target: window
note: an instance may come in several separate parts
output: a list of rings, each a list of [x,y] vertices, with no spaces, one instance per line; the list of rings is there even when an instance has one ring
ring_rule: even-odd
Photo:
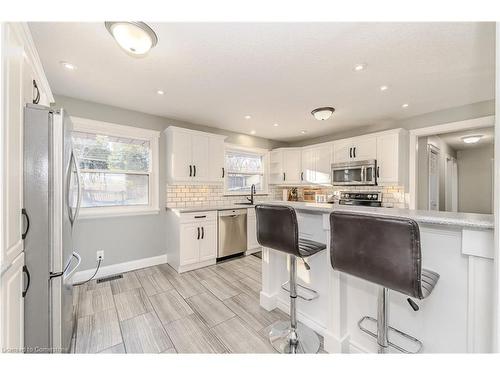
[[[257,194],[267,194],[266,161],[267,150],[248,149],[235,146],[227,146],[225,153],[225,167],[227,175],[225,182],[225,194],[244,195],[250,194],[251,186],[255,185]]]
[[[79,164],[82,186],[81,212],[83,217],[118,216],[159,212],[158,205],[158,144],[159,132],[144,129],[112,124],[77,118],[73,118],[74,127],[73,136],[73,148]]]

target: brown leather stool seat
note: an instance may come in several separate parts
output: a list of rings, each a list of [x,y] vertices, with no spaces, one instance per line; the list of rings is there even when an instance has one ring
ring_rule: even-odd
[[[331,239],[330,258],[332,267],[337,270],[377,284],[381,287],[379,291],[378,304],[377,335],[363,328],[363,322],[367,320],[376,321],[369,317],[363,317],[358,324],[363,331],[377,338],[381,353],[389,346],[404,352],[417,352],[421,350],[422,342],[387,325],[388,290],[394,290],[413,298],[422,299],[427,298],[435,287],[439,279],[439,274],[433,271],[422,269],[422,259],[419,226],[415,221],[407,218],[369,215],[347,212],[335,211],[330,216]],[[418,350],[410,351],[394,344],[388,340],[388,333],[389,329],[412,341],[416,346]],[[419,306],[408,297],[409,305],[417,312]]]
[[[274,348],[282,353],[317,353],[320,345],[318,336],[314,331],[301,323],[297,322],[296,315],[296,298],[301,296],[297,294],[297,258],[305,259],[327,248],[325,244],[307,239],[299,238],[297,217],[294,209],[288,206],[259,204],[255,207],[257,223],[257,240],[261,246],[283,252],[289,255],[290,272],[289,289],[285,288],[285,283],[282,287],[290,293],[290,322],[281,321],[274,324],[270,332],[270,340]],[[299,285],[300,287],[308,290],[314,297],[305,300],[317,298],[317,292]],[[305,261],[306,268],[310,268]]]

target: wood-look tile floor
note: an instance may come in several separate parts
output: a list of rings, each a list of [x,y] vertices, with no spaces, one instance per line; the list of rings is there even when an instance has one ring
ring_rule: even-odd
[[[180,274],[166,264],[124,273],[123,278],[97,284],[95,280],[75,288],[74,302],[77,322],[73,342],[73,352],[78,353],[275,353],[267,338],[268,327],[278,320],[289,320],[289,316],[278,309],[269,312],[259,306],[259,296],[261,285],[261,259],[255,256],[247,256],[234,259],[212,266]]]

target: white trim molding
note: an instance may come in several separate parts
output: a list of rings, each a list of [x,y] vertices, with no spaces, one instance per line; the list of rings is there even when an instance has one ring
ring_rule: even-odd
[[[167,263],[167,254],[146,258],[139,259],[121,263],[112,264],[107,266],[100,267],[97,273],[94,278],[95,279],[114,275],[139,269]],[[76,284],[89,279],[95,273],[95,268],[93,269],[83,270],[76,273],[73,278],[73,283]]]
[[[485,116],[478,118],[454,122],[437,125],[410,130],[409,135],[409,209],[416,209],[417,197],[417,166],[418,138],[422,136],[427,136],[470,129],[476,129],[495,125],[495,116]]]
[[[151,150],[151,169],[149,173],[149,205],[145,206],[119,206],[82,208],[80,211],[80,218],[85,219],[89,219],[130,216],[139,215],[150,215],[159,213],[159,166],[160,162],[159,147],[159,139],[162,132],[154,130],[122,125],[72,116],[71,118],[75,131],[112,136],[124,137],[149,141]]]

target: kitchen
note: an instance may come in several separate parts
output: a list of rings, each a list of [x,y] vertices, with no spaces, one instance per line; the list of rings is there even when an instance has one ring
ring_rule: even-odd
[[[464,130],[493,146],[493,136],[483,130],[495,126],[495,23],[377,24],[327,24],[312,26],[269,24],[186,24],[118,22],[28,23],[2,23],[7,95],[6,118],[16,131],[4,132],[4,156],[11,171],[9,188],[2,192],[9,247],[2,254],[2,297],[21,295],[15,300],[2,301],[3,316],[10,317],[8,332],[2,322],[2,346],[5,351],[93,353],[272,353],[284,352],[333,353],[496,353],[496,325],[494,218],[493,214],[422,209],[417,197],[422,185],[432,188],[432,177],[419,175],[421,138]],[[342,220],[342,213],[406,220],[419,228],[419,265],[437,275],[427,296],[384,291],[383,303],[371,275],[354,277],[334,267],[335,229],[329,220]],[[347,54],[334,77],[324,78],[330,66],[320,59],[290,67],[289,75],[300,68],[306,73],[287,83],[279,76],[256,68],[248,79],[251,64],[280,64],[284,55],[292,62],[298,53],[284,38],[289,32],[311,52],[335,40]],[[151,45],[137,57],[120,42],[120,29],[146,33]],[[381,49],[388,42],[400,43],[398,32],[422,42],[416,49],[395,48],[390,57],[366,48],[370,34]],[[247,93],[229,93],[225,88],[239,86],[258,91],[251,81],[266,82],[273,79],[278,91],[246,103]],[[415,59],[421,54],[440,68],[460,56],[464,59],[457,72],[440,70],[441,81]],[[311,251],[293,257],[281,248],[292,233]],[[316,83],[330,81],[320,89],[284,99],[282,95],[300,86],[307,78]],[[293,212],[292,229],[282,219],[266,222],[265,211],[285,207]],[[299,345],[283,344],[278,323],[297,328]],[[265,59],[258,54],[245,64],[239,58],[250,44],[265,55],[269,42],[276,50]],[[242,45],[227,50],[223,49],[225,35],[232,32]],[[384,231],[373,233],[369,224],[360,233],[384,240]],[[231,74],[224,76],[226,58],[236,63]],[[390,338],[384,343],[379,324],[383,321]],[[158,69],[168,56],[173,71]],[[78,46],[67,46],[66,37],[81,41]],[[435,45],[454,46],[436,54]],[[341,31],[360,35],[343,39]],[[475,48],[480,48],[481,64],[477,63]],[[467,70],[475,73],[466,79],[459,79]],[[287,105],[279,111],[277,96]],[[421,90],[425,84],[434,88],[432,93]],[[317,70],[310,78],[307,70],[313,65]],[[264,34],[260,38],[252,33],[258,28]],[[491,176],[477,184],[491,184]],[[376,61],[384,61],[388,68],[381,68]],[[268,102],[276,103],[278,109],[267,107]],[[317,46],[307,46],[314,36]],[[338,91],[328,91],[341,81]],[[133,85],[141,94],[126,89]],[[132,76],[131,69],[144,69]],[[48,247],[40,254],[40,243]]]

